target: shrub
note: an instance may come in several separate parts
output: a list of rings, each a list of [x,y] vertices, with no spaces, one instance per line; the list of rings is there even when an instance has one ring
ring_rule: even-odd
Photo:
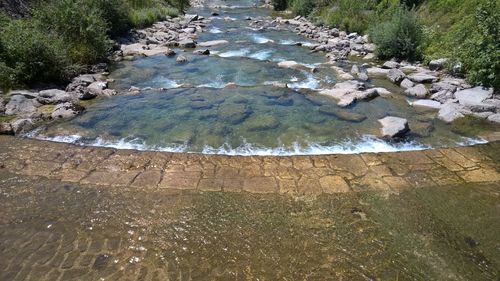
[[[353,32],[364,33],[367,29],[368,25],[368,21],[370,17],[372,9],[374,5],[373,1],[367,0],[358,1],[344,0],[338,0],[332,7],[327,10],[325,17],[326,17],[326,24],[330,26],[338,27],[339,29],[344,30],[348,32]]]
[[[291,9],[295,14],[303,16],[308,16],[313,10],[315,6],[315,3],[311,0],[294,0],[291,4]]]
[[[461,23],[460,27],[454,32],[453,41],[455,47],[452,55],[455,61],[461,63],[469,81],[474,84],[480,84],[494,87],[497,91],[500,90],[500,9],[495,0],[488,0],[477,8],[475,14],[471,15]]]
[[[101,11],[103,19],[107,24],[109,29],[108,34],[113,37],[123,34],[129,30],[131,26],[130,15],[130,7],[127,1],[123,0],[108,0],[104,1],[100,0],[92,0],[91,4]]]
[[[274,10],[279,11],[283,11],[287,9],[288,7],[288,0],[272,0],[272,2]]]
[[[69,48],[68,55],[72,61],[85,64],[90,64],[100,60],[106,57],[111,47],[107,34],[108,30],[108,26],[100,9],[92,1],[84,0],[56,0],[47,2],[35,9],[34,18],[40,25],[40,28],[44,30],[48,33],[53,32],[64,39]]]
[[[390,19],[374,25],[369,31],[371,40],[377,45],[376,54],[380,59],[388,59],[393,58],[413,60],[417,59],[419,57],[418,50],[422,40],[422,29],[420,24],[418,23],[415,12],[413,10],[409,10],[402,6],[398,6],[395,10]]]
[[[1,29],[0,40],[2,48],[0,57],[1,56],[3,63],[0,64],[0,86],[5,89],[12,85],[27,84],[37,81],[60,81],[72,74],[74,69],[67,57],[65,45],[61,38],[53,36],[48,36],[39,30],[30,22],[26,20],[12,20]]]

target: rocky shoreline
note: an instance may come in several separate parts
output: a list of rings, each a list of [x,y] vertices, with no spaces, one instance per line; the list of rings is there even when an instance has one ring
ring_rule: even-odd
[[[387,97],[401,94],[407,97],[411,106],[422,107],[436,111],[436,117],[445,122],[450,123],[463,116],[472,116],[500,124],[500,96],[494,95],[493,90],[468,85],[464,79],[450,76],[444,69],[445,59],[431,61],[427,66],[392,60],[379,64],[375,59],[376,46],[368,41],[368,36],[361,36],[356,33],[348,34],[335,28],[331,28],[316,26],[303,17],[296,17],[292,19],[261,17],[253,19],[248,16],[249,27],[258,31],[268,29],[291,31],[317,42],[306,46],[313,52],[323,52],[330,62],[326,63],[337,73],[338,81],[332,88],[317,90],[318,94],[329,96],[337,100],[337,106],[348,107],[357,102],[367,101],[378,96]],[[0,134],[21,134],[31,130],[40,122],[74,117],[85,109],[80,102],[98,97],[112,96],[118,94],[116,90],[108,89],[108,84],[114,81],[108,78],[108,64],[102,63],[91,67],[90,73],[75,77],[65,89],[51,89],[40,91],[11,91],[9,101],[0,96],[0,113],[7,116],[0,124]],[[210,20],[197,15],[186,15],[157,23],[148,28],[132,31],[129,36],[118,40],[116,51],[112,54],[110,61],[132,60],[137,57],[158,55],[177,56],[177,63],[184,63],[187,59],[185,55],[175,53],[171,48],[176,47],[186,50],[203,47],[194,51],[198,55],[210,55],[210,47],[229,42],[222,40],[196,43],[197,34],[204,31]],[[407,120],[392,116],[388,116],[392,118],[378,120],[382,126],[380,134],[389,139],[401,138],[410,131]],[[303,69],[305,66],[294,61],[278,62],[278,67]],[[371,82],[385,80],[390,81],[397,90],[377,86]],[[142,90],[153,90],[131,87],[127,93],[136,95]],[[217,12],[220,7],[213,7],[214,11],[213,16],[218,16]],[[318,69],[306,67],[308,71],[314,72]],[[160,91],[166,89],[154,89]]]
[[[71,118],[86,110],[81,102],[100,97],[107,97],[119,94],[116,90],[109,89],[108,84],[114,81],[108,78],[108,63],[101,63],[91,66],[88,73],[77,76],[64,88],[45,89],[40,91],[34,90],[12,90],[7,97],[0,95],[0,134],[17,135],[25,133],[35,128],[39,122]],[[123,60],[131,60],[140,56],[151,56],[161,54],[172,56],[177,55],[170,47],[191,48],[196,47],[195,39],[198,33],[202,32],[208,21],[199,15],[186,15],[156,23],[152,26],[144,29],[131,31],[129,36],[118,39],[116,45],[118,50],[113,53],[109,60],[115,62]],[[139,93],[139,88],[131,88],[128,92]],[[179,55],[177,60],[182,60],[183,55]]]

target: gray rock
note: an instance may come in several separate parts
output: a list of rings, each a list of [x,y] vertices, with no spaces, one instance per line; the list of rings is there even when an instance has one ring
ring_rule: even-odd
[[[404,91],[404,94],[410,96],[416,97],[419,98],[423,98],[427,97],[428,93],[429,93],[426,87],[422,84],[417,84],[417,85]]]
[[[190,23],[194,21],[197,21],[199,18],[200,17],[196,14],[185,14],[184,17],[184,19],[186,23]]]
[[[440,109],[442,106],[443,105],[439,102],[433,100],[427,99],[422,99],[411,103],[412,106],[417,107],[421,107],[435,109]]]
[[[23,95],[13,95],[10,100],[5,107],[5,113],[6,115],[29,116],[37,112],[37,108],[42,105],[39,103],[34,99],[29,99],[27,98]]]
[[[213,41],[209,41],[198,43],[198,46],[203,47],[210,47],[224,44],[228,44],[229,42],[226,40],[211,40]]]
[[[82,74],[84,75],[80,75],[74,78],[73,78],[72,82],[76,82],[76,83],[88,85],[96,81],[95,77],[93,75],[89,74]]]
[[[408,89],[414,87],[415,85],[412,81],[406,78],[401,81],[400,86],[405,89]]]
[[[39,92],[37,99],[38,102],[42,104],[56,104],[60,103],[69,102],[75,99],[75,97],[69,93],[66,92],[62,90],[56,89],[51,89],[49,90],[44,90]]]
[[[102,95],[104,90],[108,87],[108,83],[105,81],[98,81],[91,83],[87,88],[90,92],[96,95]]]
[[[455,97],[459,102],[459,103],[463,105],[472,104],[477,104],[483,102],[483,101],[492,97],[493,91],[492,89],[486,89],[482,87],[477,87],[469,89],[468,89],[455,92]]]
[[[389,71],[389,69],[385,69],[376,67],[372,67],[367,69],[368,74],[370,77],[377,78],[386,77]]]
[[[451,123],[457,119],[464,117],[462,113],[463,108],[458,104],[454,103],[445,103],[439,111],[438,116],[439,119],[447,123]]]
[[[352,122],[360,122],[364,121],[367,117],[365,115],[336,107],[327,105],[324,105],[319,108],[319,112],[327,115],[334,116],[341,120]]]
[[[496,113],[498,114],[493,114],[489,116],[488,116],[487,120],[492,121],[490,122],[500,123],[500,113]]]
[[[432,60],[429,63],[429,68],[430,70],[435,71],[443,69],[445,65],[448,60],[449,59],[443,58],[442,59]]]
[[[10,123],[6,122],[0,122],[0,135],[14,135],[14,131]]]
[[[32,119],[27,118],[25,119],[20,119],[16,120],[13,122],[11,122],[12,129],[13,131],[16,135],[20,134],[25,133],[33,129],[35,126],[32,120]]]
[[[51,116],[54,119],[62,119],[71,118],[77,115],[83,111],[84,109],[82,106],[68,102],[68,103],[57,104]]]
[[[406,76],[401,70],[397,69],[390,69],[387,75],[387,78],[392,82],[396,84],[398,84],[405,79]]]
[[[452,92],[445,90],[441,91],[440,91],[434,94],[430,97],[433,100],[435,100],[441,103],[445,103],[450,100],[454,98],[454,96]]]
[[[112,89],[105,89],[104,91],[103,89],[102,95],[105,96],[109,97],[112,96],[117,95],[117,91]]]
[[[432,84],[431,89],[431,93],[434,93],[445,90],[453,93],[454,92],[457,90],[457,86],[449,83],[445,81],[439,81],[441,82],[434,83]]]
[[[485,103],[483,102],[481,102],[479,103],[472,104],[472,103],[465,104],[463,105],[465,109],[474,112],[495,112],[497,109],[496,105],[492,104]]]
[[[408,78],[412,81],[416,83],[433,83],[438,81],[439,79],[439,78],[433,75],[426,73],[416,73],[408,76]]]
[[[404,137],[410,130],[407,119],[402,118],[390,116],[380,119],[377,121],[382,125],[381,132],[381,133],[384,138],[395,139]]]
[[[187,62],[188,60],[185,56],[181,55],[180,55],[176,58],[176,62],[181,63]]]
[[[185,39],[178,42],[179,47],[184,48],[194,48],[196,47],[196,43],[191,39]]]
[[[206,49],[204,50],[197,50],[193,52],[199,55],[210,55],[210,50]]]
[[[401,65],[397,62],[395,61],[387,61],[383,64],[382,68],[387,69],[392,69],[397,68]]]
[[[4,99],[0,96],[0,114],[4,114],[5,110],[5,103]]]

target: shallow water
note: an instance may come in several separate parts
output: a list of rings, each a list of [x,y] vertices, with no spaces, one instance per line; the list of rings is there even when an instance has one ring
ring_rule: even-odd
[[[233,193],[172,193],[149,190],[102,188],[13,176],[0,171],[0,203],[3,207],[0,217],[0,280],[13,280],[16,275],[18,279],[37,280],[68,280],[72,277],[79,280],[498,280],[500,258],[498,188],[494,186],[457,186],[415,189],[391,196],[368,192],[321,196],[315,199]]]
[[[397,94],[392,98],[379,97],[369,102],[360,102],[348,108],[338,108],[334,99],[317,95],[316,90],[332,87],[337,81],[335,74],[322,53],[313,53],[305,46],[294,46],[295,42],[312,43],[306,39],[289,31],[257,30],[248,27],[247,16],[253,17],[270,15],[270,9],[252,8],[253,3],[241,1],[221,2],[231,7],[218,9],[206,8],[194,8],[191,12],[210,17],[211,12],[216,10],[220,13],[199,37],[198,42],[223,39],[231,43],[208,48],[211,52],[211,56],[204,56],[177,49],[174,51],[188,57],[188,63],[177,64],[175,58],[161,55],[113,64],[110,78],[116,79],[111,87],[123,91],[135,86],[142,88],[149,87],[167,89],[162,91],[144,91],[136,96],[119,96],[92,102],[84,113],[73,120],[53,125],[34,133],[35,137],[92,145],[102,145],[126,148],[153,149],[176,151],[235,154],[306,154],[372,152],[418,149],[476,143],[483,141],[476,135],[484,132],[499,130],[498,126],[483,124],[480,130],[474,129],[474,134],[470,134],[466,126],[451,126],[434,119],[436,112],[409,107],[406,97]],[[377,120],[389,115],[408,118],[413,134],[403,143],[388,143],[374,137],[380,132]],[[293,59],[305,67],[301,70],[279,68],[277,62]],[[371,81],[377,85],[387,86],[383,81]],[[277,87],[278,84],[287,84],[288,88]],[[311,68],[317,68],[317,72],[312,73]]]

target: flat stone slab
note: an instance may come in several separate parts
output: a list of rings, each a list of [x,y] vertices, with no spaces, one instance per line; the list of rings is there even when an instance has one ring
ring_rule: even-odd
[[[31,176],[39,176],[74,183],[115,187],[127,187],[141,189],[240,192],[288,194],[294,196],[316,196],[323,193],[342,193],[356,191],[398,192],[414,187],[475,183],[500,183],[499,159],[500,141],[478,146],[453,148],[434,150],[387,153],[372,153],[340,155],[294,156],[234,156],[151,152],[94,147],[83,147],[69,144],[18,138],[11,136],[0,136],[0,168],[16,174]],[[403,128],[405,122],[401,120]]]

